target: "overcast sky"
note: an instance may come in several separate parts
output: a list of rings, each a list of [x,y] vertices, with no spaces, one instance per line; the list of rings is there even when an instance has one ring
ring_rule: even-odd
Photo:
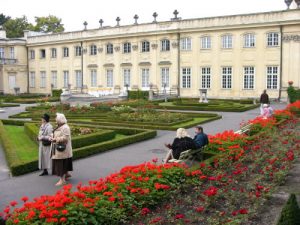
[[[163,21],[168,20],[172,17],[174,9],[179,10],[179,16],[184,19],[191,18],[198,18],[210,16],[216,16],[236,14],[260,12],[287,9],[284,0],[149,0],[151,1],[142,0],[84,0],[2,0],[0,7],[0,13],[14,17],[19,17],[26,14],[28,21],[34,23],[34,16],[47,16],[50,14],[61,18],[67,32],[68,31],[79,30],[83,29],[83,22],[88,21],[88,29],[99,27],[98,19],[103,18],[105,26],[116,26],[115,20],[118,15],[121,19],[120,25],[131,24],[134,22],[133,15],[138,14],[140,23],[145,22],[150,22],[153,20],[152,13],[157,11],[158,15],[157,21]]]

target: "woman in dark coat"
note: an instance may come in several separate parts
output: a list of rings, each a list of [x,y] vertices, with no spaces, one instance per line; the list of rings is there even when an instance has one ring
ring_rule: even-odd
[[[188,134],[185,128],[180,128],[178,129],[177,130],[176,137],[173,142],[172,144],[165,144],[166,147],[170,149],[164,161],[164,162],[168,162],[169,160],[173,158],[175,159],[179,159],[181,152],[185,151],[189,149],[194,149],[194,144],[193,140]]]

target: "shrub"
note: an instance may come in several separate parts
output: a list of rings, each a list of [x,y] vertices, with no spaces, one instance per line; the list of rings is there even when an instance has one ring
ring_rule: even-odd
[[[149,97],[149,92],[147,91],[138,90],[136,91],[128,91],[128,99],[143,99],[147,100]]]
[[[37,124],[31,123],[25,123],[24,126],[24,131],[27,135],[32,141],[36,141],[39,131],[39,128]]]
[[[102,131],[90,134],[82,135],[83,136],[78,136],[72,139],[72,145],[73,149],[80,148],[86,146],[92,145],[97,143],[101,143],[103,142],[114,138],[116,134],[114,131],[110,130],[105,130],[107,131]]]
[[[62,89],[53,89],[52,92],[52,97],[60,97],[60,96],[62,93]]]
[[[295,194],[291,194],[286,204],[282,210],[281,215],[281,216],[277,225],[300,225],[300,211]]]
[[[292,85],[290,85],[287,90],[288,96],[291,103],[293,103],[298,100],[300,100],[300,90],[296,90]]]

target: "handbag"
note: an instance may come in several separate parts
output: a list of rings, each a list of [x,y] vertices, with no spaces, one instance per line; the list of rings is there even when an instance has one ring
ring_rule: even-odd
[[[64,143],[57,143],[56,146],[56,150],[60,152],[63,152],[66,148],[66,144]]]
[[[45,146],[50,146],[51,145],[51,141],[47,138],[44,138],[40,141],[42,141],[42,145]],[[42,134],[43,135],[44,135],[47,127],[45,127],[45,129]]]
[[[42,140],[42,145],[45,146],[50,146],[51,145],[51,141],[44,139],[46,140]]]

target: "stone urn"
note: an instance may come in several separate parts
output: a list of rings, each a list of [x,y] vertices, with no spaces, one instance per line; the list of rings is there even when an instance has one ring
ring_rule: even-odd
[[[285,2],[287,6],[288,10],[289,9],[291,4],[293,0],[285,0]]]
[[[296,5],[297,3],[297,7],[299,10],[300,6],[300,0],[295,0]]]

